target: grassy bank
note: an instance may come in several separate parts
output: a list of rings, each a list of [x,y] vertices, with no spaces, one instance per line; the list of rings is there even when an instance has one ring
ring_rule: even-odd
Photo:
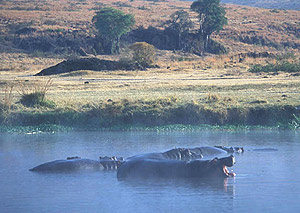
[[[58,131],[79,130],[169,130],[183,130],[190,131],[198,129],[234,129],[241,128],[245,129],[261,127],[286,128],[299,128],[300,124],[300,111],[297,106],[288,105],[278,106],[274,106],[236,107],[231,107],[211,105],[204,105],[193,102],[187,103],[181,103],[175,98],[165,98],[150,101],[140,100],[130,102],[126,99],[115,101],[110,100],[97,105],[87,106],[78,110],[63,108],[23,108],[23,110],[12,110],[9,114],[2,113],[0,116],[1,131],[17,131],[25,132],[31,129],[36,132],[41,131],[45,132]]]

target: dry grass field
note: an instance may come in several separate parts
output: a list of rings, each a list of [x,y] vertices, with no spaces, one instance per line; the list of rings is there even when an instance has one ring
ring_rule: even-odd
[[[240,62],[238,54],[267,52],[276,56],[280,55],[293,54],[295,60],[299,60],[300,38],[300,11],[284,10],[272,11],[272,10],[233,5],[225,5],[229,24],[218,34],[213,35],[213,38],[225,45],[229,50],[228,55],[207,55],[202,57],[181,52],[157,50],[157,64],[161,67],[144,71],[106,71],[98,72],[85,70],[51,76],[53,82],[46,96],[57,104],[56,109],[71,109],[77,111],[84,111],[92,108],[102,103],[128,101],[134,103],[140,100],[151,101],[160,99],[171,100],[177,105],[190,103],[208,108],[213,110],[235,108],[273,107],[288,106],[296,107],[300,106],[300,75],[282,72],[255,74],[247,71],[254,64],[276,63],[276,58],[256,58],[246,57]],[[108,0],[97,1],[93,0],[74,0],[14,1],[3,0],[1,4],[0,17],[0,28],[2,34],[9,33],[9,25],[21,22],[31,22],[33,27],[42,30],[49,29],[90,30],[90,23],[96,9],[102,6],[112,6],[135,15],[136,26],[160,26],[169,16],[173,12],[180,9],[188,10],[191,2],[168,1],[164,2],[140,1],[136,0],[132,2],[123,0],[114,1]],[[50,111],[46,108],[30,108],[22,106],[17,102],[20,98],[20,87],[32,89],[37,85],[43,84],[48,78],[32,76],[42,69],[56,64],[65,59],[59,55],[37,55],[11,50],[0,52],[0,100],[7,99],[9,86],[13,84],[11,111],[15,112],[24,111],[33,112]],[[116,59],[126,55],[126,49],[120,56],[96,56],[102,59]],[[253,38],[259,38],[264,43],[259,43]],[[195,21],[197,16],[191,13]]]
[[[159,98],[165,98],[174,97],[180,102],[194,102],[209,105],[212,107],[239,107],[263,105],[289,105],[298,106],[300,103],[300,77],[285,73],[275,74],[257,74],[249,73],[244,64],[237,64],[229,68],[219,67],[214,67],[213,64],[220,63],[214,58],[207,58],[207,61],[211,60],[212,68],[202,65],[196,61],[167,63],[171,68],[158,68],[145,71],[107,71],[103,72],[89,71],[77,71],[65,74],[56,75],[52,77],[53,83],[47,95],[48,98],[54,101],[61,107],[71,106],[78,110],[87,103],[96,104],[110,99],[115,101],[123,99],[128,99],[133,101],[141,99],[153,100]],[[37,58],[28,60],[28,64],[22,65],[31,67],[30,71],[23,72],[17,71],[4,71],[0,72],[1,76],[2,98],[4,95],[4,86],[8,84],[15,84],[14,96],[16,102],[20,97],[18,90],[19,86],[29,88],[46,81],[47,77],[33,77],[46,62]],[[207,102],[207,97],[214,94],[219,99],[213,103]],[[52,64],[55,60],[50,58],[47,63]],[[164,66],[166,62],[160,62]]]

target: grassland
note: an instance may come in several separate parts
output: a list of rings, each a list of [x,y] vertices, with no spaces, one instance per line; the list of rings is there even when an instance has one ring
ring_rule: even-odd
[[[22,94],[20,87],[29,91],[46,82],[46,78],[32,76],[42,69],[60,62],[65,58],[61,55],[29,54],[6,47],[0,54],[0,102],[10,106],[1,111],[0,123],[14,126],[47,125],[57,125],[96,128],[133,125],[148,126],[178,124],[191,125],[243,125],[288,126],[297,126],[300,102],[300,73],[275,72],[263,73],[249,73],[249,68],[256,64],[276,63],[278,56],[293,55],[288,60],[299,61],[299,36],[300,11],[280,11],[275,13],[267,9],[262,9],[232,5],[225,5],[229,22],[223,31],[213,37],[224,44],[229,50],[229,54],[218,56],[214,55],[198,56],[180,52],[157,50],[157,63],[161,67],[140,71],[107,71],[97,72],[85,70],[52,76],[53,82],[46,94],[46,99],[55,102],[55,107],[26,107],[19,103]],[[64,28],[70,30],[90,30],[90,21],[97,7],[105,5],[115,7],[134,14],[138,25],[149,26],[159,26],[173,12],[181,8],[188,9],[190,2],[110,1],[101,1],[101,5],[96,1],[36,1],[6,1],[0,12],[2,34],[9,33],[9,25],[21,22],[33,22],[32,26],[40,29],[55,28]],[[267,52],[275,57],[255,58],[246,56],[241,59],[240,54]],[[96,56],[100,58],[115,60],[126,55],[126,50],[119,56]],[[33,10],[33,2],[39,7]],[[11,93],[7,89],[12,87]],[[263,38],[258,40],[252,38]]]

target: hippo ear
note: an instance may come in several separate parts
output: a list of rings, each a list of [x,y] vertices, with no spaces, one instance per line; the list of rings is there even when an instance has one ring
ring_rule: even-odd
[[[219,159],[217,157],[215,158],[209,162],[213,163],[218,163]]]

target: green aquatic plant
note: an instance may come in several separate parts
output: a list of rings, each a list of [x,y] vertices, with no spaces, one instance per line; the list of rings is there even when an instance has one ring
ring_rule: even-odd
[[[16,133],[35,134],[49,133],[62,132],[66,132],[71,131],[74,129],[71,127],[58,125],[48,124],[42,124],[44,125],[32,126],[16,126],[4,125],[0,125],[0,132]]]

